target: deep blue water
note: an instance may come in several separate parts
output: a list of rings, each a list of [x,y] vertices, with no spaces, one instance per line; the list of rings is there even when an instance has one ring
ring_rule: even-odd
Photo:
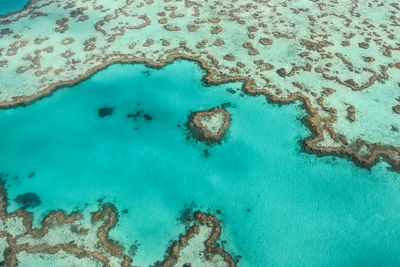
[[[400,264],[399,242],[400,238],[400,207],[399,174],[387,170],[387,163],[380,163],[370,171],[358,168],[346,160],[329,157],[321,158],[300,152],[299,141],[310,134],[300,120],[305,114],[298,103],[281,106],[268,104],[265,98],[244,96],[227,93],[226,88],[240,89],[241,83],[227,84],[208,87],[201,83],[203,72],[197,64],[185,61],[178,61],[159,70],[147,68],[143,65],[113,65],[74,87],[59,90],[52,95],[29,106],[0,111],[0,171],[10,175],[7,182],[10,199],[9,212],[20,207],[12,200],[21,193],[34,192],[41,198],[43,204],[33,209],[36,223],[52,209],[92,211],[96,209],[98,199],[114,203],[119,210],[128,209],[128,214],[121,214],[119,224],[111,233],[111,237],[120,240],[127,247],[137,239],[140,245],[135,264],[144,266],[162,258],[169,241],[183,231],[183,226],[176,220],[184,206],[193,202],[199,210],[214,212],[219,209],[227,252],[242,255],[239,266],[391,266]],[[190,112],[214,107],[228,102],[232,105],[226,109],[232,114],[232,123],[224,142],[209,149],[210,157],[204,157],[205,146],[186,139],[187,133],[183,126]],[[98,108],[114,107],[113,115],[102,118],[98,117]],[[133,114],[141,110],[153,120],[127,118],[127,114]],[[27,176],[34,171],[33,179]]]
[[[0,15],[4,15],[10,13],[15,12],[19,10],[23,9],[26,4],[29,3],[29,0],[1,0],[0,3]]]

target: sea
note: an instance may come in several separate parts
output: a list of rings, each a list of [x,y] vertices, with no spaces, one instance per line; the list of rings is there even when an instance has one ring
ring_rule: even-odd
[[[41,204],[27,210],[33,213],[35,227],[51,210],[78,211],[88,216],[104,203],[113,203],[119,212],[119,222],[110,233],[110,238],[117,240],[126,248],[138,243],[138,250],[133,262],[139,266],[148,266],[163,258],[169,243],[185,231],[179,219],[185,209],[199,210],[217,215],[222,227],[221,243],[226,251],[239,259],[238,266],[400,266],[400,175],[391,169],[387,163],[379,162],[370,169],[360,168],[347,159],[330,156],[321,157],[302,152],[302,141],[312,134],[302,121],[307,114],[300,102],[282,105],[270,103],[264,96],[248,96],[242,92],[240,82],[208,86],[202,79],[206,73],[196,62],[177,60],[159,69],[150,68],[142,64],[113,64],[73,87],[63,88],[29,105],[0,110],[0,172],[8,175],[5,181],[9,200],[8,212],[12,212],[22,207],[14,200],[21,194],[34,193],[40,198]],[[231,125],[221,143],[209,147],[191,138],[185,125],[191,112],[213,108],[223,106],[231,115]],[[1,14],[21,9],[27,1],[1,0]],[[99,117],[99,110],[106,108],[112,113]]]
[[[0,111],[0,171],[9,175],[6,181],[10,202],[9,213],[21,207],[13,200],[19,195],[30,192],[37,194],[42,204],[32,209],[36,227],[45,215],[54,210],[93,212],[103,203],[113,203],[119,211],[128,210],[126,214],[120,212],[118,225],[111,232],[109,236],[128,248],[136,242],[140,245],[134,262],[140,266],[147,266],[162,258],[170,241],[184,231],[184,226],[178,221],[183,209],[188,208],[217,214],[222,223],[224,247],[231,255],[241,256],[238,266],[337,266],[374,265],[387,266],[400,264],[398,241],[400,237],[400,195],[399,174],[391,170],[386,162],[380,162],[369,170],[358,167],[348,160],[335,157],[322,157],[301,152],[301,141],[311,134],[301,121],[306,114],[300,103],[284,105],[271,104],[264,96],[246,96],[241,91],[242,83],[232,83],[210,86],[201,81],[206,72],[193,62],[178,60],[160,69],[153,69],[141,64],[112,65],[73,87],[59,89],[51,95],[28,105]],[[231,125],[222,143],[209,147],[192,139],[185,126],[190,112],[222,106],[232,115]],[[112,108],[112,114],[102,117],[98,113],[101,108]],[[135,119],[127,115],[138,113],[143,114]]]

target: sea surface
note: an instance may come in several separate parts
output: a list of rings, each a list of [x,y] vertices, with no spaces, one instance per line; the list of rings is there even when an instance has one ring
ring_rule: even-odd
[[[9,13],[15,12],[24,8],[25,5],[29,3],[29,0],[0,0],[0,16],[3,15],[5,15]]]
[[[184,231],[184,226],[177,220],[185,206],[215,214],[219,209],[223,229],[222,240],[226,240],[225,248],[230,254],[242,256],[237,266],[391,266],[400,264],[400,193],[399,174],[388,169],[388,164],[381,162],[369,170],[363,169],[344,159],[332,157],[319,157],[301,152],[301,140],[309,136],[310,132],[300,121],[306,114],[300,103],[281,105],[268,103],[265,97],[246,96],[241,93],[241,83],[232,83],[209,87],[201,81],[205,73],[195,62],[177,61],[160,69],[151,69],[142,64],[112,65],[73,87],[60,89],[52,94],[30,105],[0,111],[0,172],[10,174],[6,181],[10,200],[9,213],[20,207],[14,200],[18,195],[29,192],[36,193],[42,201],[41,205],[29,210],[33,212],[36,226],[50,210],[80,211],[87,215],[99,207],[99,201],[113,203],[120,212],[119,222],[109,235],[128,248],[136,242],[140,245],[134,263],[140,266],[147,266],[162,258],[169,242]],[[189,139],[185,124],[190,112],[224,105],[233,118],[226,137],[221,144],[209,147]],[[111,116],[99,117],[98,110],[105,107],[114,108]],[[126,115],[140,113],[136,119]]]

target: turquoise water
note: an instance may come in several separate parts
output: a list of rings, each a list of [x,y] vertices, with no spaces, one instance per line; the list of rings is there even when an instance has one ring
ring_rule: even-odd
[[[26,4],[29,3],[29,0],[1,0],[0,3],[0,15],[3,15],[23,9]]]
[[[298,103],[281,106],[268,104],[264,97],[252,97],[227,93],[228,87],[240,91],[241,83],[234,83],[208,87],[201,83],[203,72],[197,64],[185,61],[178,61],[159,70],[147,68],[143,65],[113,65],[74,87],[59,90],[52,95],[29,106],[0,111],[0,172],[9,174],[7,181],[10,200],[9,212],[19,208],[13,200],[20,194],[34,192],[40,197],[42,204],[33,209],[36,224],[49,211],[55,209],[93,211],[98,207],[97,199],[114,203],[120,212],[127,208],[128,214],[121,213],[118,225],[111,233],[111,237],[120,240],[127,248],[138,239],[139,247],[135,265],[146,266],[162,258],[170,240],[183,231],[183,227],[177,220],[182,209],[193,202],[196,208],[215,213],[219,208],[223,229],[222,239],[227,240],[226,251],[242,256],[238,266],[391,266],[400,264],[400,252],[398,248],[400,237],[400,208],[399,174],[388,170],[386,163],[380,163],[370,171],[356,167],[346,160],[328,157],[320,158],[300,152],[299,141],[310,134],[300,120],[305,114]],[[210,157],[204,157],[204,146],[186,138],[187,134],[183,126],[190,112],[214,107],[228,102],[232,104],[227,109],[232,116],[232,123],[224,142],[209,149]],[[111,107],[115,110],[111,115],[102,118],[98,117],[98,108]],[[127,118],[127,114],[133,114],[141,110],[153,120]]]

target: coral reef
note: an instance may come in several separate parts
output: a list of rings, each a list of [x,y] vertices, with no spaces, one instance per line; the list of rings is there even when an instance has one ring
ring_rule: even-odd
[[[193,137],[197,140],[206,142],[207,144],[211,144],[216,142],[220,142],[225,133],[229,126],[231,118],[229,114],[226,110],[218,108],[214,108],[204,111],[198,111],[191,114],[187,123],[187,127],[191,133]]]
[[[4,187],[4,181],[0,180],[0,265],[10,267],[18,266],[18,263],[26,261],[31,262],[34,257],[46,257],[55,258],[63,262],[65,266],[79,265],[84,266],[96,266],[100,265],[108,267],[121,266],[132,266],[134,259],[127,255],[125,249],[115,241],[110,239],[108,235],[110,230],[115,227],[118,220],[118,211],[112,204],[103,204],[100,209],[92,214],[90,222],[85,221],[81,213],[75,212],[68,214],[60,210],[51,212],[43,218],[40,228],[32,228],[32,213],[21,209],[11,213],[7,213],[7,193]],[[193,224],[188,232],[179,239],[167,253],[166,257],[163,261],[157,262],[156,266],[178,266],[182,262],[192,262],[206,266],[236,266],[230,255],[220,248],[217,244],[221,231],[220,223],[215,216],[200,212],[196,212],[193,219]],[[198,251],[196,258],[189,251]],[[33,197],[29,195],[29,200]]]

